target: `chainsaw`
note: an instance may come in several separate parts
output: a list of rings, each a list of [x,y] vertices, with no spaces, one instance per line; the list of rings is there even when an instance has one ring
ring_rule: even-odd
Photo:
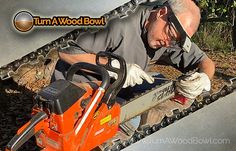
[[[35,97],[35,104],[32,110],[32,119],[18,130],[16,135],[11,139],[6,148],[7,151],[15,151],[34,135],[36,138],[37,145],[43,150],[47,151],[51,150],[60,151],[64,150],[77,151],[88,151],[103,143],[114,136],[118,130],[120,124],[128,120],[149,109],[164,100],[173,96],[173,85],[171,81],[155,82],[154,84],[150,84],[148,93],[144,93],[147,89],[146,87],[142,89],[136,88],[135,92],[129,93],[128,97],[119,98],[117,95],[121,89],[125,81],[126,75],[126,67],[125,60],[121,57],[108,52],[99,52],[96,56],[96,65],[85,63],[76,63],[69,69],[65,80],[59,80],[52,83],[40,91]],[[80,83],[73,81],[73,76],[79,71],[84,73],[89,72],[100,76],[101,81],[95,81]],[[112,82],[107,71],[111,71],[118,74],[118,78]],[[120,68],[113,68],[110,61],[116,58],[120,64]],[[105,58],[108,60],[106,64],[102,64],[99,58]],[[135,95],[136,98],[139,93],[139,98],[134,99],[131,94]]]

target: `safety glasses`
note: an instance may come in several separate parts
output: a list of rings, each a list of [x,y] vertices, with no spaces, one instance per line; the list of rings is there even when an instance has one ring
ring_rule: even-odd
[[[170,41],[169,43],[169,47],[174,48],[179,45],[180,45],[180,37],[179,39],[177,33],[178,33],[174,26],[172,22],[169,21],[169,19],[167,20],[166,29],[166,34],[168,37],[169,42]]]
[[[168,22],[170,22],[170,23],[173,27],[180,35],[180,39],[178,43],[182,49],[186,52],[189,52],[191,48],[191,43],[192,45],[190,38],[185,31],[177,18],[174,14],[175,13],[171,12],[168,17]]]

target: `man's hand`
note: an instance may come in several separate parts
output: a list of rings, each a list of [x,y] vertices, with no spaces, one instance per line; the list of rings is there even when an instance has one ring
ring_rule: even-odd
[[[141,68],[141,67],[136,64],[127,64],[127,75],[126,80],[123,86],[123,88],[130,86],[132,87],[136,85],[137,84],[142,84],[143,82],[143,80],[145,80],[149,83],[153,83],[154,82],[154,78],[149,75],[144,71]]]
[[[126,64],[127,72],[126,80],[123,86],[123,88],[125,88],[129,86],[133,87],[134,86],[137,84],[142,84],[143,82],[143,80],[145,80],[149,83],[153,83],[154,82],[154,78],[149,75],[144,71],[141,68],[141,67],[136,64]],[[113,67],[118,68],[120,67],[119,62],[117,60],[113,60],[111,64],[112,64]],[[108,72],[110,76],[116,79],[117,79],[117,74],[109,71],[110,72]]]
[[[182,95],[186,97],[191,99],[195,99],[197,96],[201,94],[203,90],[210,91],[211,85],[211,83],[209,77],[204,73],[200,73],[196,72],[192,74],[179,80],[180,81],[176,82],[176,90]]]

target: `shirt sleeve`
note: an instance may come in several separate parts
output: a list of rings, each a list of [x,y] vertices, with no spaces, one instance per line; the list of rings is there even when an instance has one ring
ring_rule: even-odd
[[[59,49],[58,51],[71,54],[90,53],[96,53],[100,51],[104,51],[112,49],[113,50],[117,48],[123,39],[122,32],[122,26],[116,24],[121,24],[117,21],[113,21],[105,28],[98,30],[95,32],[91,30],[91,31],[84,32],[80,33],[78,37],[76,39],[74,45],[69,45],[69,47],[65,49]]]
[[[207,56],[195,43],[192,43],[190,52],[185,52],[181,49],[180,48],[174,49],[166,48],[166,50],[165,52],[160,58],[157,62],[158,63],[164,64],[168,64],[174,67],[184,73],[197,68],[199,63]]]

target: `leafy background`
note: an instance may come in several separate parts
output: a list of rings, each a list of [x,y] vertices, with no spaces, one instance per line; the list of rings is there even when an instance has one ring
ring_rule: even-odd
[[[235,24],[236,16],[236,0],[201,0],[197,2],[201,9],[201,14],[202,18],[201,20],[201,24],[197,33],[193,38],[196,43],[203,49],[205,49],[213,51],[221,51],[225,53],[235,50],[236,46],[236,28]]]

